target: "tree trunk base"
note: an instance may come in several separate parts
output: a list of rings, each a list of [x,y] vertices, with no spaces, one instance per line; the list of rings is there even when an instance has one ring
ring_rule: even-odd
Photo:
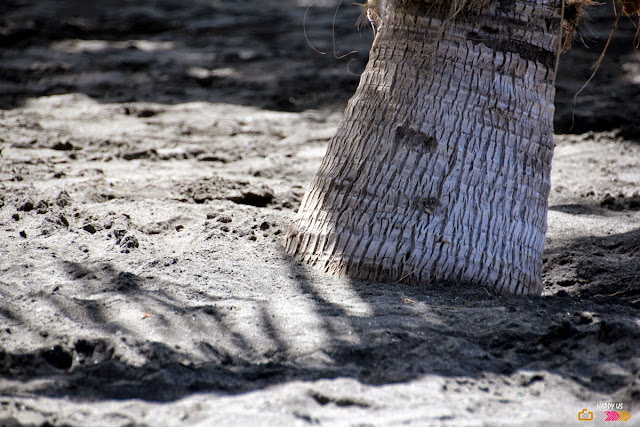
[[[344,122],[331,142],[321,166],[286,236],[286,251],[330,273],[368,280],[386,280],[420,284],[443,280],[479,283],[499,293],[541,294],[542,252],[545,240],[551,161],[554,147],[552,126],[555,70],[561,19],[557,0],[518,0],[496,3],[474,15],[450,17],[413,15],[404,9],[387,7],[372,48],[369,63],[356,93],[346,109]]]

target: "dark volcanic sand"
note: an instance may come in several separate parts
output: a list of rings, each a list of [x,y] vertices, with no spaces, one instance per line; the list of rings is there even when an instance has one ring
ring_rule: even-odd
[[[573,95],[588,77],[606,39],[612,19],[605,10],[595,16],[572,51],[562,57],[558,84],[555,157],[542,297],[497,297],[478,287],[452,283],[415,287],[392,283],[370,283],[330,277],[296,262],[282,252],[282,235],[320,161],[365,63],[372,32],[353,28],[360,9],[349,4],[341,6],[334,26],[337,55],[354,50],[358,53],[337,61],[332,52],[332,24],[336,1],[318,1],[308,16],[307,37],[327,55],[319,55],[307,45],[302,29],[305,1],[104,1],[3,0],[0,11],[0,425],[301,425],[322,423],[332,425],[555,425],[578,424],[577,412],[601,402],[623,403],[635,420],[640,419],[640,135],[637,120],[640,107],[640,60],[630,45],[636,28],[625,18],[597,77],[578,99],[572,130]]]

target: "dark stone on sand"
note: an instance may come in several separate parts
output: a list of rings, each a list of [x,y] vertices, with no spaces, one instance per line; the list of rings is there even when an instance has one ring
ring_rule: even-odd
[[[137,239],[133,236],[129,235],[123,238],[120,244],[121,247],[127,249],[132,249],[137,248],[139,247],[139,243]]]
[[[70,151],[74,149],[74,147],[71,143],[67,141],[63,142],[58,141],[52,146],[50,147],[54,150],[63,151]]]
[[[72,366],[73,358],[70,352],[69,352],[59,345],[56,345],[50,349],[43,351],[42,355],[45,360],[52,366],[58,369],[64,370],[68,370]]]
[[[35,208],[35,206],[33,202],[34,201],[28,200],[16,209],[19,211],[29,212]]]
[[[234,196],[228,197],[228,201],[229,200],[238,204],[242,204],[257,207],[265,207],[270,204],[273,200],[275,196],[273,192],[268,186],[263,186],[259,188],[246,190],[242,192],[240,196]]]
[[[125,153],[121,156],[125,160],[129,160],[144,159],[153,157],[157,155],[157,153],[155,149],[147,149],[149,150],[144,150],[136,151]]]

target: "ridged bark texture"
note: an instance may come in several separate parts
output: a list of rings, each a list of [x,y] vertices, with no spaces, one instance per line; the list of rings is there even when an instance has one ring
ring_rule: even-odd
[[[386,7],[358,90],[347,106],[344,121],[336,134],[286,236],[286,251],[329,272],[361,279],[398,281],[420,284],[443,280],[479,283],[501,293],[541,293],[542,251],[544,247],[553,143],[552,127],[555,69],[561,21],[560,3],[556,0],[519,0],[511,1],[489,1],[482,11],[460,13],[451,19],[417,9]]]

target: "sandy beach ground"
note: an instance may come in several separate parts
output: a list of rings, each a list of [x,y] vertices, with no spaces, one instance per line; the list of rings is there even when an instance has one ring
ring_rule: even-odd
[[[624,18],[597,76],[574,103],[573,97],[589,76],[613,22],[608,8],[592,14],[573,49],[562,57],[557,86],[556,139],[547,246],[544,257],[545,290],[541,297],[499,297],[477,287],[452,283],[413,287],[395,283],[371,283],[332,277],[301,264],[283,253],[282,237],[327,147],[367,60],[372,31],[355,28],[359,7],[319,0],[307,15],[306,42],[302,24],[307,1],[104,0],[100,1],[4,0],[0,7],[0,425],[77,426],[242,425],[580,425],[577,415],[580,410],[598,411],[601,403],[621,404],[632,415],[629,425],[640,419],[640,67],[640,56],[633,51],[634,24]]]

